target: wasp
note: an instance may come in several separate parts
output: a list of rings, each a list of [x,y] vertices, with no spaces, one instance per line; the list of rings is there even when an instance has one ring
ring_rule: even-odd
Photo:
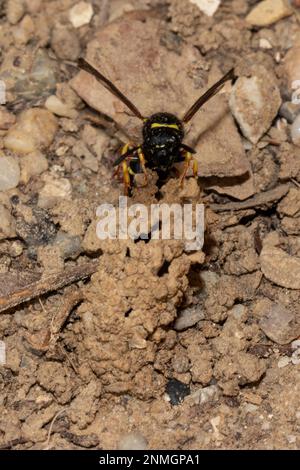
[[[183,142],[185,134],[184,129],[184,125],[189,122],[203,105],[216,94],[220,91],[226,81],[236,79],[233,68],[203,94],[196,101],[188,110],[181,119],[170,113],[164,112],[155,113],[149,117],[144,117],[137,108],[110,80],[103,75],[84,59],[80,58],[78,61],[79,68],[93,75],[101,84],[126,105],[133,114],[143,122],[143,141],[141,145],[135,147],[128,144],[124,145],[121,151],[121,154],[114,164],[117,168],[116,174],[122,169],[125,192],[126,196],[130,192],[134,181],[135,174],[144,173],[145,181],[145,185],[147,182],[147,168],[154,170],[157,173],[160,180],[164,180],[175,163],[183,162],[184,166],[180,178],[180,184],[183,185],[184,179],[190,167],[192,166],[194,177],[198,176],[198,162],[193,156],[196,152],[195,150]]]

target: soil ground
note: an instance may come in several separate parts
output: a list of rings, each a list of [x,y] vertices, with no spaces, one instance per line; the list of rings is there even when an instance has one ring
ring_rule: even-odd
[[[0,111],[0,449],[300,449],[299,307],[300,287],[300,161],[298,105],[292,105],[293,84],[300,69],[299,7],[264,26],[250,24],[246,17],[259,2],[254,0],[224,0],[211,18],[189,0],[93,0],[81,3],[87,19],[74,10],[78,0],[4,0],[0,2],[0,79],[6,84],[6,100]],[[196,146],[200,179],[188,177],[182,190],[174,171],[164,185],[158,189],[155,172],[148,171],[148,185],[144,188],[139,180],[128,203],[203,203],[205,207],[205,242],[202,252],[189,252],[183,240],[99,240],[96,235],[96,209],[102,202],[117,206],[123,187],[113,176],[113,163],[123,141],[140,142],[141,124],[119,101],[75,65],[82,55],[107,75],[146,115],[163,110],[182,115],[199,95],[233,66],[239,79],[234,86],[229,84],[199,112],[187,130],[187,143]],[[238,88],[255,76],[264,103],[257,118],[254,102]]]

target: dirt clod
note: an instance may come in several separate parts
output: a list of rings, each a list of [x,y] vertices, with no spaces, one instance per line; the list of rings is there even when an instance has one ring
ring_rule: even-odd
[[[129,0],[94,1],[86,0],[4,0],[0,7],[0,434],[0,449],[116,449],[120,450],[167,449],[299,449],[299,391],[300,209],[299,82],[299,12],[295,1],[271,0]],[[163,178],[147,167],[147,186],[143,175],[130,175],[136,183],[126,201],[131,223],[136,205],[171,204],[180,210],[191,204],[194,215],[198,204],[204,207],[204,241],[192,249],[187,236],[154,238],[153,227],[162,235],[162,220],[148,221],[133,238],[99,239],[100,204],[122,217],[122,167],[113,179],[113,164],[124,144],[141,145],[143,121],[89,74],[77,68],[77,59],[82,56],[117,86],[146,118],[156,112],[172,112],[180,119],[193,103],[232,67],[237,80],[229,81],[185,125],[184,143],[196,149],[199,176],[193,179],[190,167],[182,187],[177,179],[183,168],[180,162]],[[181,226],[171,217],[171,231]]]

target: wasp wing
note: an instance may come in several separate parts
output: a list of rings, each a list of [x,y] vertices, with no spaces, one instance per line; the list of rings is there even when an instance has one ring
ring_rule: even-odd
[[[100,83],[114,95],[118,98],[133,112],[135,116],[142,120],[145,119],[140,112],[136,107],[117,87],[108,79],[97,70],[83,58],[79,58],[78,63],[78,67],[94,76]]]
[[[207,101],[219,92],[219,91],[224,85],[226,81],[235,79],[234,69],[233,68],[228,72],[217,82],[202,95],[198,99],[192,106],[185,114],[182,120],[184,123],[188,122]]]

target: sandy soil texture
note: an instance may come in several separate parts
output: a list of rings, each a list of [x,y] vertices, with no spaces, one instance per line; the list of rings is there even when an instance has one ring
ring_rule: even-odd
[[[299,1],[267,0],[192,0],[3,0],[0,4],[0,449],[299,449],[300,445],[300,108],[300,10]],[[148,185],[139,174],[127,207],[142,203],[148,208],[155,203],[205,205],[205,238],[202,250],[189,252],[186,240],[135,239],[101,240],[96,235],[96,209],[103,202],[117,208],[123,184],[113,177],[113,164],[124,142],[141,143],[142,122],[91,76],[77,68],[78,57],[84,57],[120,88],[145,116],[165,110],[181,118],[197,98],[233,66],[236,77],[234,83],[227,82],[220,92],[205,104],[186,127],[185,142],[197,150],[198,179],[189,174],[182,189],[175,171],[160,185],[155,172],[148,169]]]

